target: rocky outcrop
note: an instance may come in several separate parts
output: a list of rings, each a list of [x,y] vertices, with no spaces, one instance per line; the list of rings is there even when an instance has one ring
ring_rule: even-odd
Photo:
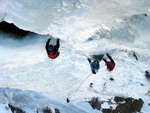
[[[14,105],[8,104],[9,108],[11,109],[12,113],[24,113],[26,112],[17,107],[12,106]]]
[[[142,107],[143,107],[144,102],[143,101],[142,99],[126,98],[115,96],[117,97],[112,98],[114,99],[115,103],[111,102],[114,101],[110,99],[107,101],[101,101],[96,97],[92,98],[90,102],[89,100],[89,102],[93,109],[97,109],[102,111],[104,113],[131,113],[140,112]],[[106,102],[109,103],[110,107],[111,108],[102,108],[101,105]],[[116,108],[114,109],[110,106],[112,105],[116,105]]]
[[[52,113],[52,110],[50,108],[46,107],[47,108],[43,109],[43,113]]]
[[[113,110],[113,113],[120,113],[118,112],[123,113],[129,113],[140,112],[142,107],[143,107],[144,102],[142,101],[144,100],[140,99],[127,98],[117,97],[117,95],[114,99],[118,106],[117,106],[115,110]]]
[[[42,109],[38,109],[37,107],[36,113],[41,113],[40,111],[42,111],[42,113],[55,113],[60,113],[59,109],[55,108],[54,111],[55,112],[51,112],[53,111],[48,107],[46,105],[46,107]],[[9,107],[12,113],[27,113],[21,109],[10,104],[8,104]]]
[[[93,109],[97,109],[100,110],[101,108],[101,103],[99,99],[100,98],[94,97],[90,100],[92,101],[89,101],[89,102]]]
[[[60,112],[56,107],[55,109],[55,113],[60,113]]]

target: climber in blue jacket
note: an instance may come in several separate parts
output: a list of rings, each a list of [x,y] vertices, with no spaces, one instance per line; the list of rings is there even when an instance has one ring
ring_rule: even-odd
[[[99,60],[90,61],[92,60],[90,58],[86,59],[89,61],[92,73],[95,74],[97,73],[100,67]]]

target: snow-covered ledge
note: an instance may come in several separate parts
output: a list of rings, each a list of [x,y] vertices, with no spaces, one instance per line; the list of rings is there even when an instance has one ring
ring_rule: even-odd
[[[109,22],[114,19],[119,17],[142,13],[145,13],[150,14],[150,12],[149,5],[150,7],[149,1],[145,0],[128,0],[124,1],[116,0],[66,0],[17,0],[1,0],[0,3],[0,19],[4,20],[10,23],[13,23],[20,28],[29,31],[35,32],[41,34],[50,34],[65,39],[71,36],[71,37],[75,38],[75,37],[79,36],[82,38],[91,35],[96,28],[101,24],[107,22]]]

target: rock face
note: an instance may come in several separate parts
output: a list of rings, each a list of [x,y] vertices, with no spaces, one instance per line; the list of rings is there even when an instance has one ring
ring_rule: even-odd
[[[26,112],[17,107],[14,106],[10,104],[8,104],[9,108],[10,108],[12,113],[26,113]],[[56,113],[60,113],[59,109],[55,108],[54,111],[55,112],[51,112],[53,111],[48,107],[47,106],[41,110],[40,111],[42,111],[42,113]],[[38,108],[37,107],[36,113],[40,113],[39,110]]]
[[[100,110],[101,108],[101,103],[99,99],[99,98],[94,97],[90,100],[92,101],[89,101],[89,102],[93,109],[96,109]]]
[[[50,108],[46,107],[47,108],[43,109],[43,113],[52,113],[52,110]]]
[[[56,107],[55,109],[55,113],[60,113],[60,112]]]
[[[109,101],[100,101],[97,97],[93,97],[89,102],[93,109],[97,109],[102,111],[104,113],[131,113],[140,112],[142,107],[143,107],[144,102],[143,101],[142,99],[126,98],[116,96],[115,98],[114,96],[114,100],[115,102],[114,104],[110,98]],[[110,107],[111,108],[104,108],[104,109],[100,106],[104,103],[106,102],[110,104],[108,105],[114,105],[118,106],[114,109]]]
[[[118,105],[114,111],[113,109],[113,113],[120,113],[118,112],[123,113],[129,113],[140,112],[142,107],[143,107],[144,102],[143,101],[142,99],[137,99],[139,100],[131,98],[127,98],[117,97],[117,95],[114,99],[115,101]],[[122,102],[124,103],[119,103]]]
[[[24,111],[19,108],[15,107],[10,104],[8,104],[9,108],[11,109],[12,113],[26,113]]]
[[[13,24],[5,22],[6,21],[4,21],[0,23],[0,31],[4,33],[6,33],[17,37],[21,37],[20,38],[25,36],[29,34],[30,33],[32,32],[28,31],[27,31],[20,29]]]

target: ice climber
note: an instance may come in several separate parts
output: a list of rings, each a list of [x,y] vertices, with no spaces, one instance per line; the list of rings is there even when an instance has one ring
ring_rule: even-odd
[[[108,54],[106,54],[110,61],[108,61],[105,59],[102,60],[104,61],[106,65],[108,70],[110,71],[114,71],[113,70],[115,67],[115,63],[111,56],[107,53]]]
[[[58,57],[60,53],[58,50],[60,46],[60,43],[58,37],[57,40],[56,45],[49,44],[51,40],[51,38],[49,38],[46,43],[45,50],[46,48],[47,53],[49,58],[54,59]]]
[[[95,74],[97,73],[100,67],[99,60],[90,61],[92,60],[90,58],[86,59],[89,61],[92,73]]]

